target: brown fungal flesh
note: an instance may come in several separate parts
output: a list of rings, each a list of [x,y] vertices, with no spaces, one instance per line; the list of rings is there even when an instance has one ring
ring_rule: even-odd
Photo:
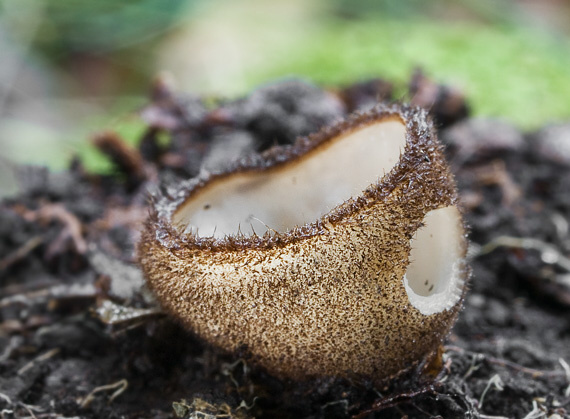
[[[246,351],[253,361],[277,376],[299,379],[328,376],[378,380],[389,379],[425,361],[434,353],[448,333],[460,309],[468,273],[465,263],[466,239],[455,186],[433,128],[423,110],[394,106],[380,108],[351,118],[310,137],[300,139],[291,147],[273,149],[263,155],[242,160],[225,173],[194,179],[169,190],[167,196],[157,198],[137,250],[148,283],[165,309],[203,339],[228,351]]]

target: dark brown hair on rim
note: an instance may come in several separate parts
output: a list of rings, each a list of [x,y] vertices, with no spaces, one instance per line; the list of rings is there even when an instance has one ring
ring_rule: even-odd
[[[335,125],[325,127],[320,131],[305,137],[298,138],[295,143],[289,146],[277,146],[259,154],[252,154],[237,160],[224,171],[217,173],[204,173],[197,177],[170,187],[168,192],[158,193],[151,198],[150,216],[145,225],[162,232],[156,236],[160,240],[164,240],[163,245],[178,247],[182,242],[185,246],[221,250],[279,246],[317,234],[322,231],[323,224],[337,222],[348,215],[366,206],[372,201],[390,193],[393,188],[411,175],[425,163],[428,155],[424,150],[443,152],[443,146],[436,140],[435,130],[426,111],[421,108],[395,104],[391,105],[380,105],[366,113],[355,113]],[[371,185],[355,200],[344,203],[314,222],[294,228],[287,232],[273,231],[262,236],[241,234],[229,235],[222,238],[203,237],[193,234],[184,234],[169,221],[178,208],[209,184],[220,181],[237,173],[256,172],[266,172],[285,165],[319,149],[332,139],[374,121],[392,119],[400,119],[406,126],[407,136],[404,154],[405,159],[382,178],[380,182]],[[455,196],[455,191],[445,191],[445,194]]]

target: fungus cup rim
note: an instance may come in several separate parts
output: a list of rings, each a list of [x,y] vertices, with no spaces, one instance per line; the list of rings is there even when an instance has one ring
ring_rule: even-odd
[[[165,187],[157,194],[151,195],[150,215],[145,223],[145,228],[155,229],[155,238],[162,246],[172,250],[182,250],[233,251],[249,249],[270,249],[300,242],[326,232],[329,224],[338,224],[386,197],[411,173],[421,165],[426,163],[426,150],[436,148],[443,155],[443,146],[435,140],[434,126],[426,110],[422,108],[401,104],[378,105],[368,112],[353,114],[341,122],[324,128],[317,132],[306,137],[299,137],[293,145],[274,147],[262,153],[249,155],[238,160],[223,171],[216,173],[203,172],[198,177]],[[208,185],[242,173],[268,172],[306,157],[310,158],[320,148],[339,136],[376,122],[377,121],[399,120],[405,128],[405,147],[394,166],[359,194],[341,203],[314,221],[285,231],[268,230],[264,235],[236,233],[222,237],[200,236],[196,233],[186,232],[172,222],[173,216],[180,207]],[[457,194],[453,193],[450,205],[455,205],[463,213],[458,203]]]

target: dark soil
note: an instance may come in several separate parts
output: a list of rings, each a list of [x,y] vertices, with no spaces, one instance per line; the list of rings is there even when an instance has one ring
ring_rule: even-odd
[[[473,417],[554,418],[567,416],[570,411],[570,203],[570,124],[547,127],[526,135],[502,121],[469,118],[467,105],[459,92],[433,83],[418,72],[410,84],[410,102],[431,109],[458,183],[471,234],[473,278],[464,309],[444,348],[443,369],[436,378],[410,378],[378,388],[332,380],[304,383],[278,381],[252,365],[205,345],[161,313],[145,286],[133,254],[142,220],[147,216],[148,194],[161,188],[167,193],[170,182],[195,176],[201,169],[218,170],[238,156],[293,142],[297,136],[309,134],[354,110],[366,109],[380,100],[391,100],[392,86],[383,80],[374,80],[335,90],[324,90],[300,81],[286,81],[262,88],[238,101],[219,101],[175,94],[157,80],[149,104],[140,112],[149,127],[137,150],[128,147],[115,133],[103,133],[93,143],[115,163],[116,173],[102,176],[86,173],[80,161],[75,161],[67,172],[53,173],[37,168],[21,168],[23,193],[0,204],[0,417],[91,417],[96,418],[187,417],[330,418]]]

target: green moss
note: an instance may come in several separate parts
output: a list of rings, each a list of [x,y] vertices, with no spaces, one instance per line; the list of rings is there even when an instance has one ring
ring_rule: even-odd
[[[570,79],[567,72],[570,67],[570,42],[557,40],[542,32],[517,26],[493,26],[462,22],[455,25],[425,19],[387,20],[377,18],[363,21],[341,21],[332,19],[322,24],[306,42],[293,44],[247,74],[247,84],[251,88],[260,83],[288,75],[300,75],[319,82],[333,85],[352,82],[356,79],[381,76],[404,85],[415,67],[420,66],[438,81],[458,86],[465,91],[476,115],[486,115],[506,118],[523,128],[530,129],[550,121],[570,117],[568,99],[570,92]],[[231,80],[226,80],[228,89],[232,91]]]
[[[567,73],[570,66],[570,41],[566,38],[555,39],[552,35],[537,29],[511,23],[486,24],[462,21],[456,24],[419,17],[407,17],[401,20],[376,17],[365,20],[343,20],[336,18],[321,20],[297,34],[282,29],[284,39],[266,41],[279,45],[277,49],[261,48],[261,56],[246,72],[232,75],[224,73],[215,83],[217,93],[238,96],[246,93],[260,84],[291,76],[302,77],[324,85],[337,86],[372,77],[382,77],[397,84],[396,96],[405,100],[406,85],[414,68],[421,67],[431,77],[440,82],[461,88],[465,93],[475,115],[506,118],[524,130],[531,130],[549,122],[569,118],[570,78]],[[116,130],[129,142],[135,143],[143,131],[144,125],[135,118],[122,118],[112,124],[98,120],[98,125],[90,123],[91,132],[104,128]],[[111,164],[90,146],[82,146],[80,153],[88,168],[100,172],[109,171]],[[201,90],[199,83],[194,90],[207,95],[215,92]]]

